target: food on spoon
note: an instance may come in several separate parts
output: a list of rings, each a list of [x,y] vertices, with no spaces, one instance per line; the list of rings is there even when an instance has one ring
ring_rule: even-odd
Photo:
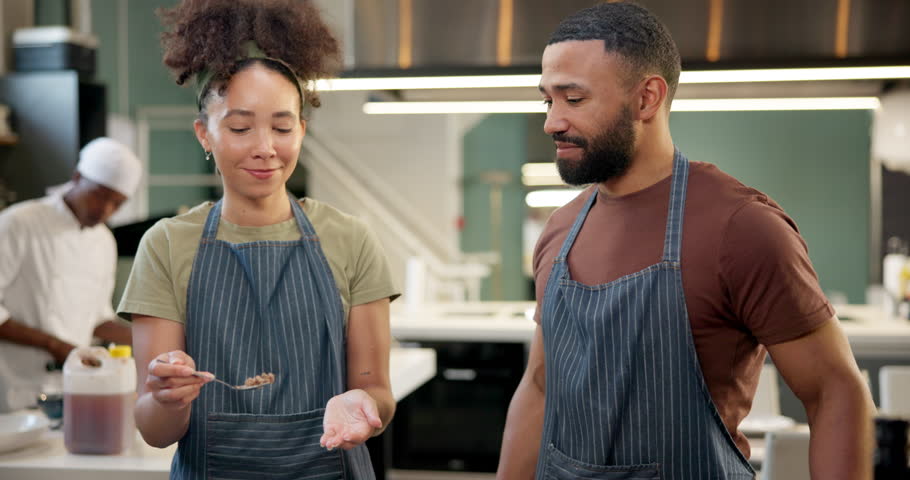
[[[248,387],[265,385],[274,383],[275,379],[275,374],[263,372],[263,373],[254,377],[247,378],[243,385]]]

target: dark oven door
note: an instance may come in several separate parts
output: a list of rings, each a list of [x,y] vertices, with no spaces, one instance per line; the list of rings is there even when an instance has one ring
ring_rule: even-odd
[[[421,342],[419,346],[436,349],[437,355],[437,375],[398,404],[393,424],[392,468],[400,469],[441,470],[484,472],[496,472],[508,406],[525,368],[526,345],[519,343]]]

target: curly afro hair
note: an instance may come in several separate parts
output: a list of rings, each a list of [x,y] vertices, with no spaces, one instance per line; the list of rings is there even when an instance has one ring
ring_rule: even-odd
[[[183,85],[191,77],[206,69],[213,73],[211,85],[220,82],[222,90],[227,80],[251,62],[238,60],[244,56],[247,42],[254,41],[265,54],[282,62],[266,61],[260,62],[286,76],[290,74],[300,79],[300,88],[305,100],[315,108],[320,105],[318,94],[308,89],[310,80],[332,76],[340,64],[340,50],[338,42],[322,19],[317,8],[308,0],[185,0],[171,8],[157,10],[167,30],[161,37],[164,52],[163,63],[176,75],[176,84]]]

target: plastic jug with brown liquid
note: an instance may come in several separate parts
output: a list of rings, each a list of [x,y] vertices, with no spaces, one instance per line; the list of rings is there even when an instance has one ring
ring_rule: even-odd
[[[101,347],[79,348],[72,351],[65,362],[63,376],[64,406],[64,443],[69,452],[79,454],[118,454],[129,448],[135,435],[135,426],[133,413],[136,396],[136,371],[129,346],[114,346],[110,351]]]

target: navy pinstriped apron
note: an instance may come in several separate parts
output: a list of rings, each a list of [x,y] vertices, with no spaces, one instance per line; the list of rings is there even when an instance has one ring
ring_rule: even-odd
[[[685,303],[680,262],[683,219],[688,173],[688,160],[676,150],[663,255],[659,263],[606,284],[589,287],[571,279],[566,258],[598,194],[593,192],[573,225],[555,261],[544,294],[542,320],[546,365],[546,395],[544,428],[536,478],[550,480],[603,479],[662,479],[685,480],[722,479],[752,479],[755,474],[727,431],[711,399],[698,362]]]
[[[203,387],[193,406],[188,431],[180,441],[171,467],[171,479],[300,479],[325,480],[374,478],[367,449],[362,445],[348,452],[337,450],[330,452],[320,446],[324,408],[330,398],[345,391],[344,320],[340,295],[315,231],[297,201],[288,196],[302,236],[299,241],[260,241],[236,245],[215,239],[222,211],[220,200],[209,213],[189,281],[187,309],[187,353],[194,358],[199,370],[212,372],[230,384],[242,384],[245,379],[267,371],[276,374],[275,384],[257,390],[235,391],[214,383]]]

